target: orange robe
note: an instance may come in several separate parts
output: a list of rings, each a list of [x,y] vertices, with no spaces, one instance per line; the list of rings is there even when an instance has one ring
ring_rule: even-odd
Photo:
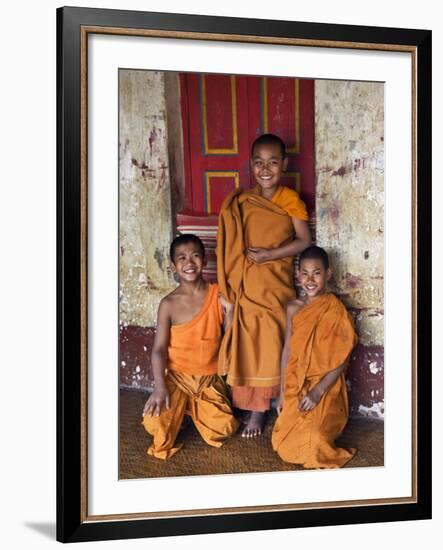
[[[249,410],[265,410],[269,408],[270,398],[277,397],[280,385],[280,356],[284,338],[285,312],[286,303],[295,296],[293,281],[293,256],[257,264],[245,258],[245,249],[250,247],[277,248],[294,239],[294,231],[291,217],[308,220],[306,208],[296,192],[281,185],[270,202],[261,196],[260,187],[256,186],[253,190],[234,192],[226,198],[220,210],[217,240],[217,275],[221,292],[234,306],[233,323],[223,340],[219,358],[219,373],[227,375],[227,382],[232,386],[234,405]]]
[[[298,406],[304,396],[329,372],[346,363],[357,340],[352,319],[342,302],[332,294],[324,294],[303,308],[293,317],[290,356],[286,369],[285,376],[283,409],[275,424],[272,436],[272,444],[274,449],[285,462],[300,464],[307,468],[332,468],[341,467],[353,457],[357,450],[337,448],[333,442],[341,434],[348,420],[348,400],[344,372],[340,374],[337,380],[323,396],[319,403],[312,411],[300,412]]]
[[[226,438],[236,431],[238,424],[233,417],[224,382],[217,374],[218,352],[222,336],[222,312],[218,298],[218,285],[209,285],[207,297],[198,315],[189,322],[171,327],[168,351],[168,371],[165,379],[170,397],[170,409],[163,408],[159,416],[144,416],[143,423],[145,428],[153,437],[153,443],[146,453],[157,458],[167,459],[174,455],[183,445],[174,445],[185,414],[189,414],[204,441],[213,447],[220,447]]]

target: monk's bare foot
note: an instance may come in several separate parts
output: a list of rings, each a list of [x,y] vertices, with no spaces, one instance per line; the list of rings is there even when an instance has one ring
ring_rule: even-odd
[[[241,435],[246,438],[251,438],[260,436],[262,433],[265,420],[265,412],[252,411],[244,428]]]

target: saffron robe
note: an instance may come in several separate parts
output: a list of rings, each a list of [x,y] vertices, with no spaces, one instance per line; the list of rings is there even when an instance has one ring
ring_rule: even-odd
[[[220,447],[226,438],[236,431],[238,424],[232,414],[226,386],[221,378],[216,374],[217,368],[218,351],[222,335],[222,312],[218,297],[218,285],[209,285],[207,297],[198,315],[187,323],[172,326],[170,330],[170,340],[168,348],[168,370],[165,379],[170,398],[170,409],[162,408],[159,417],[144,415],[143,424],[145,428],[155,439],[146,454],[163,459],[169,459],[183,446],[174,444],[185,414],[190,415],[198,431],[206,443],[215,447]]]
[[[335,447],[334,441],[342,432],[348,420],[349,407],[344,370],[312,411],[302,412],[298,409],[301,400],[328,373],[346,363],[357,340],[352,319],[342,302],[332,294],[324,294],[305,306],[292,319],[292,335],[290,343],[290,355],[285,373],[283,409],[274,426],[272,437],[273,448],[285,462],[300,464],[307,468],[334,468],[341,467],[353,457],[356,450]]]
[[[293,281],[293,256],[257,264],[247,259],[245,252],[248,247],[277,248],[294,239],[294,231],[291,216],[307,221],[308,217],[304,204],[293,190],[280,186],[271,201],[262,197],[260,185],[252,190],[232,192],[224,201],[220,210],[217,240],[217,275],[221,292],[227,300],[234,304],[233,321],[229,331],[225,334],[219,354],[219,374],[227,374],[227,382],[233,387],[233,396],[237,387],[247,387],[264,394],[269,399],[277,395],[280,384],[280,356],[284,339],[285,311],[286,303],[295,296]],[[249,391],[241,392],[247,405],[241,408],[251,407],[250,402],[263,400],[254,398]]]
[[[209,284],[206,298],[200,311],[194,318],[185,323],[171,326],[170,331],[170,338],[168,348],[168,368],[185,374],[198,375],[212,375],[217,373],[218,354],[222,337],[223,313],[218,297],[219,288],[217,284]]]

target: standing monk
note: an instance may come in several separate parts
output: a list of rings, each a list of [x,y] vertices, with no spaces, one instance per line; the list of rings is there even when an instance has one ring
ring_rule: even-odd
[[[284,143],[277,135],[265,134],[255,140],[251,149],[251,169],[257,185],[251,191],[236,190],[225,199],[220,210],[217,243],[217,275],[222,295],[234,306],[232,324],[222,343],[219,359],[219,373],[227,376],[227,381],[232,387],[233,406],[248,412],[247,421],[242,433],[243,437],[255,437],[262,433],[266,410],[270,409],[271,399],[279,395],[280,385],[280,358],[284,340],[285,308],[288,301],[294,298],[293,271],[294,256],[306,248],[311,242],[306,208],[296,192],[281,185],[281,178],[288,162]]]

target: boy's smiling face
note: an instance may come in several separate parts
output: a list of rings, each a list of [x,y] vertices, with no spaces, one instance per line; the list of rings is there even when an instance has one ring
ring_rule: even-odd
[[[251,169],[255,180],[261,187],[263,191],[271,192],[276,190],[283,173],[287,166],[288,159],[282,157],[282,153],[278,144],[260,144],[255,147],[253,153],[251,160]]]
[[[306,294],[308,302],[325,293],[326,285],[327,281],[330,279],[332,272],[330,268],[325,269],[323,262],[319,259],[312,259],[306,258],[301,261],[298,273],[298,278],[299,282]]]
[[[179,280],[189,282],[197,281],[202,275],[203,268],[205,264],[205,259],[200,246],[196,243],[192,242],[187,242],[189,243],[179,245],[175,248],[174,259],[171,263],[171,270],[178,275]]]

